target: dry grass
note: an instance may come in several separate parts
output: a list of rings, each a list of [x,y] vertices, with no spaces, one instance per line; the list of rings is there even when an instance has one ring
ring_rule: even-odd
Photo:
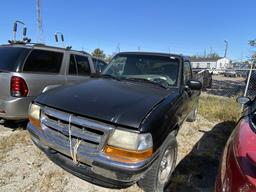
[[[215,96],[206,95],[202,95],[200,98],[199,105],[199,114],[206,118],[206,119],[216,121],[237,121],[241,114],[241,106],[237,103],[235,98],[227,98]]]
[[[18,131],[14,134],[12,134],[8,137],[2,138],[0,141],[0,150],[6,149],[10,149],[16,145],[19,144],[23,144],[27,145],[31,144],[30,138],[27,132],[25,131]]]
[[[0,141],[0,160],[3,160],[6,156],[6,154],[7,152],[12,150],[15,146],[20,147],[18,146],[23,145],[27,146],[32,144],[32,143],[28,134],[26,131],[17,130],[15,133],[10,135],[11,136],[1,138]]]

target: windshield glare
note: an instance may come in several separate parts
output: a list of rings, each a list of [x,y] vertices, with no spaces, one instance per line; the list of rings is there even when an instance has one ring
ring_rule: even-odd
[[[160,56],[150,55],[146,55],[120,54],[113,58],[108,66],[103,73],[109,75],[120,78],[133,79],[143,79],[151,81],[160,84],[164,86],[176,86],[178,77],[179,65],[180,61],[177,57]]]

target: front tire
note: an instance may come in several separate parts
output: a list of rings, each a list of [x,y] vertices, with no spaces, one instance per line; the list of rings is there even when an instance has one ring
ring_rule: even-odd
[[[177,152],[177,145],[176,138],[173,136],[168,136],[165,142],[161,148],[160,154],[158,158],[154,163],[151,168],[146,174],[145,177],[138,181],[138,185],[146,192],[163,192],[165,187],[169,184],[171,176],[176,164]]]

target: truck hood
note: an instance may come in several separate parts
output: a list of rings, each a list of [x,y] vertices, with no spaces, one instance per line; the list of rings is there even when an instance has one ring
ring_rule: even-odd
[[[91,118],[120,125],[127,126],[131,128],[138,129],[142,120],[152,109],[156,105],[160,102],[167,96],[175,92],[175,89],[166,89],[153,85],[134,82],[111,80],[113,79],[90,79],[72,86],[65,86],[45,93],[39,96],[35,101],[38,103],[64,111]]]

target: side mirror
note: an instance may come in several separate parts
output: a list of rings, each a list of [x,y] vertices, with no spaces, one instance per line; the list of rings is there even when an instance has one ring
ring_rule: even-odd
[[[187,86],[192,90],[201,90],[202,88],[202,83],[200,81],[196,80],[190,80],[187,82]]]
[[[240,104],[243,105],[246,105],[250,103],[251,101],[251,99],[247,97],[243,96],[239,97],[235,100]]]

